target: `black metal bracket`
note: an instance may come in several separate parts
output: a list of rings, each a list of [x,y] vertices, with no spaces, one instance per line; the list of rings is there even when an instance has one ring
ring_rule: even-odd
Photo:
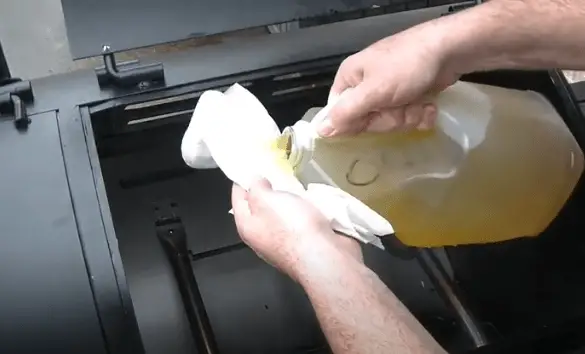
[[[115,59],[114,53],[110,51],[109,46],[103,46],[103,58],[104,66],[100,68],[96,68],[96,74],[100,87],[111,85],[112,86],[124,88],[133,87],[137,87],[141,90],[147,89],[153,86],[159,86],[164,83],[165,79],[164,72],[164,68],[162,63],[156,63],[144,65],[136,65],[136,63],[130,63],[122,64],[120,69]]]
[[[181,219],[177,214],[177,203],[172,203],[168,204],[155,206],[155,213],[157,218],[155,222],[156,233],[169,262],[172,266],[192,333],[198,352],[208,354],[218,354],[218,348],[214,336],[191,264],[191,255],[188,249],[187,242],[187,236]]]
[[[20,131],[26,131],[30,123],[30,120],[26,111],[25,103],[34,101],[34,97],[30,81],[22,81],[19,79],[12,79],[8,78],[3,81],[4,85],[0,84],[0,115],[8,115],[13,117],[15,126]]]
[[[490,344],[486,334],[470,308],[466,303],[463,296],[457,286],[450,278],[433,249],[419,249],[417,253],[417,260],[433,284],[437,292],[448,306],[454,311],[461,327],[468,336],[474,348],[480,348]]]
[[[393,256],[403,260],[410,260],[415,258],[417,249],[409,246],[404,245],[396,236],[395,234],[392,234],[380,237],[381,242],[385,249],[385,251]]]

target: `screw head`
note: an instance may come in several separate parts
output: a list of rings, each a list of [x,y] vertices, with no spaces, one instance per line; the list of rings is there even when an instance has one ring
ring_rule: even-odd
[[[142,81],[138,84],[138,88],[141,90],[144,90],[149,88],[150,87],[150,83],[147,81]]]

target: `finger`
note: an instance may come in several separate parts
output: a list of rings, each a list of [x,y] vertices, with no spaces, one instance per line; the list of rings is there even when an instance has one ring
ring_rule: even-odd
[[[240,234],[245,234],[251,222],[251,216],[247,201],[248,197],[248,192],[244,189],[236,184],[234,184],[232,188],[232,194],[231,199],[234,216],[237,228]]]
[[[398,107],[396,108],[391,108],[383,109],[377,112],[373,112],[368,115],[372,118],[371,119],[366,129],[366,130],[370,132],[379,132],[379,133],[392,131],[404,125],[405,117],[405,107]]]
[[[414,103],[416,104],[411,104],[406,106],[405,111],[405,118],[404,122],[403,129],[408,130],[412,129],[420,125],[424,117],[424,110],[422,104]]]
[[[356,55],[352,55],[344,60],[341,64],[337,72],[334,80],[330,90],[330,97],[337,96],[341,95],[342,92],[349,88],[357,86],[363,79],[363,68],[359,64],[359,57]]]
[[[249,190],[249,193],[251,193],[259,191],[272,191],[272,186],[270,182],[265,178],[259,178],[251,182]]]
[[[358,132],[363,130],[368,122],[368,114],[375,111],[379,111],[382,106],[386,103],[382,92],[382,88],[375,83],[367,83],[363,82],[344,95],[331,110],[329,114],[329,122],[323,125],[319,132],[323,136],[330,136],[340,134],[345,134]]]
[[[257,214],[261,212],[267,207],[267,196],[273,191],[272,187],[270,183],[267,179],[259,179],[252,182],[249,189],[248,196],[248,206],[252,215]]]
[[[422,130],[429,130],[433,128],[436,122],[438,111],[437,107],[433,104],[429,103],[423,106],[423,117],[421,121],[417,127],[417,129]]]

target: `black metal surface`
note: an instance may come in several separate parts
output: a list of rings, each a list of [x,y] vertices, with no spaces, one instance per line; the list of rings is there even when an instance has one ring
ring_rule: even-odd
[[[103,54],[104,68],[96,69],[96,73],[100,86],[111,85],[119,87],[130,87],[137,86],[142,89],[159,84],[164,83],[164,70],[163,65],[159,63],[155,63],[143,65],[137,65],[127,68],[118,68],[114,54],[105,49],[105,53]]]
[[[12,120],[0,118],[0,201],[0,221],[2,240],[0,251],[0,346],[2,353],[87,353],[106,354],[106,348],[90,282],[79,236],[75,213],[68,186],[57,121],[55,111],[33,116],[31,127],[23,134],[14,129]]]
[[[155,223],[157,236],[173,269],[181,295],[187,318],[190,324],[192,335],[195,341],[198,353],[205,354],[217,354],[218,351],[214,336],[196,280],[191,265],[191,258],[188,250],[186,233],[181,221],[180,217],[176,214],[177,204],[157,206],[157,208],[159,216]],[[164,212],[159,210],[158,208],[164,208]]]
[[[269,316],[262,321],[258,320],[258,311],[262,311],[261,302],[250,302],[260,296],[266,303],[280,300],[265,293],[266,289],[247,289],[251,278],[254,284],[262,283],[260,275],[256,278],[246,272],[246,264],[252,260],[237,254],[249,254],[247,250],[231,249],[238,242],[231,219],[225,211],[229,209],[229,184],[218,171],[195,171],[190,174],[177,174],[174,179],[171,172],[163,179],[149,179],[144,182],[122,186],[118,181],[138,180],[137,176],[158,175],[157,171],[171,171],[182,163],[177,155],[179,139],[169,138],[169,145],[159,142],[159,147],[120,156],[111,155],[106,159],[111,203],[115,207],[114,216],[119,224],[118,232],[127,248],[136,248],[139,243],[142,250],[134,255],[129,254],[124,258],[138,267],[148,259],[152,266],[155,262],[155,247],[146,252],[147,241],[142,235],[149,230],[143,226],[145,217],[138,214],[151,211],[144,203],[165,196],[177,201],[188,210],[189,220],[185,220],[187,230],[192,229],[194,234],[208,234],[213,236],[203,238],[195,237],[189,240],[196,258],[198,254],[211,255],[194,264],[196,275],[222,353],[236,352],[245,348],[250,352],[286,352],[295,351],[290,347],[275,347],[277,340],[269,341],[263,337],[281,338],[277,328],[274,324],[282,315],[280,305],[268,307],[279,316]],[[563,91],[564,86],[555,73],[535,72],[498,72],[471,76],[467,79],[513,87],[521,83],[546,94],[564,116],[569,116],[575,108]],[[418,314],[426,312],[417,307],[429,300],[410,287],[421,279],[421,275],[409,275],[398,282],[397,278],[411,272],[418,274],[409,263],[380,265],[385,262],[378,260],[377,271],[396,293]],[[270,110],[284,125],[286,120],[300,116],[306,107],[288,102],[294,110]],[[300,96],[309,106],[325,99],[326,90],[319,89],[306,96]],[[271,90],[271,86],[251,84],[250,89],[267,102],[268,96],[259,89]],[[497,294],[500,300],[505,301],[513,296],[502,289]],[[291,342],[317,344],[320,342],[296,337]],[[298,316],[301,308],[310,313],[309,305],[297,303],[295,307]],[[579,135],[578,121],[568,122],[570,127]],[[252,274],[265,274],[260,261]],[[504,318],[514,312],[507,309],[498,309]],[[559,318],[569,314],[556,304]],[[465,263],[457,262],[456,274],[460,274]],[[146,289],[132,291],[137,299]],[[386,275],[389,269],[399,270],[399,274]],[[262,343],[258,342],[259,333],[271,333],[262,337]],[[139,311],[145,316],[146,306],[146,301]],[[308,317],[304,320],[294,319],[302,323],[312,323]],[[238,334],[244,326],[248,331],[246,335]],[[237,321],[232,320],[234,312],[240,314]],[[286,102],[286,98],[280,97],[273,102]],[[507,332],[507,339],[515,338],[512,333]],[[213,252],[227,248],[232,252]],[[130,279],[141,273],[131,272]],[[244,318],[257,324],[253,327]],[[210,264],[201,270],[201,264]],[[156,312],[148,316],[154,319]],[[538,329],[529,326],[531,332]],[[158,300],[159,308],[164,306]],[[490,316],[481,318],[482,322]],[[167,309],[173,306],[167,303]],[[285,293],[293,292],[292,288]]]
[[[236,233],[233,218],[229,213],[231,184],[219,170],[194,170],[189,174],[183,174],[174,168],[184,164],[178,152],[183,130],[176,130],[174,138],[170,135],[150,148],[117,155],[109,155],[102,160],[102,167],[130,286],[147,351],[153,353],[185,353],[196,343],[183,338],[192,334],[176,285],[173,270],[165,270],[164,253],[153,234],[152,223],[153,204],[168,200],[180,206],[183,225],[186,231],[193,262],[192,266],[221,353],[295,353],[322,347],[325,343],[311,307],[299,286],[255,256],[251,251],[243,247]],[[449,314],[441,300],[433,291],[430,282],[416,261],[405,261],[393,258],[375,250],[367,249],[367,261],[408,305],[419,316],[447,343],[453,335]],[[273,100],[266,98],[269,110],[279,121],[282,126],[290,124],[310,106],[326,99],[327,89],[322,88],[313,92],[311,97],[291,95],[288,102],[281,97]],[[176,171],[176,174],[164,173],[165,179],[142,179],[138,177],[161,175],[155,171]],[[174,329],[172,335],[161,331],[161,322]],[[98,141],[98,149],[113,151],[104,145],[106,141]],[[100,112],[94,118],[96,126],[106,112]],[[268,92],[254,91],[265,98],[271,90],[265,86]],[[107,144],[116,144],[112,137],[107,139]],[[125,139],[125,135],[119,135],[117,139]]]
[[[466,303],[461,293],[458,289],[456,284],[452,282],[449,276],[440,261],[434,253],[435,251],[431,249],[420,249],[417,253],[417,258],[423,268],[433,283],[437,291],[444,300],[454,311],[457,315],[457,318],[462,329],[466,333],[473,344],[473,347],[478,348],[482,347],[488,344],[488,339],[476,317]]]
[[[222,354],[241,353],[302,353],[327,346],[311,307],[302,289],[285,275],[266,264],[249,249],[243,249],[213,257],[203,259],[193,263],[193,269],[198,280],[203,298]]]
[[[573,83],[571,86],[572,89],[576,100],[577,100],[577,102],[581,103],[585,102],[585,81],[580,81],[582,82]]]
[[[191,258],[193,262],[207,258],[213,257],[214,256],[218,256],[222,254],[236,251],[248,248],[243,242],[223,247],[208,251],[201,252],[194,255],[190,250]]]
[[[103,335],[107,344],[108,354],[144,353],[144,348],[138,327],[132,299],[130,295],[117,237],[115,233],[108,200],[106,193],[89,114],[87,107],[70,106],[65,102],[61,102],[58,118],[61,141],[61,147],[66,166],[68,182],[76,216],[77,225],[91,285],[93,290],[96,307],[99,312]]]
[[[381,238],[382,245],[384,246],[386,252],[396,257],[407,260],[415,258],[417,249],[415,248],[404,245],[394,234],[390,235],[387,235]]]
[[[457,2],[441,0],[418,1],[406,0],[324,0],[318,1],[300,0],[122,0],[62,0],[63,8],[70,46],[73,56],[77,58],[99,55],[106,44],[115,52],[134,48],[204,36],[241,29],[319,16],[331,15],[337,12],[348,12],[370,8],[374,5],[380,6],[397,5],[398,9],[405,10],[408,3],[412,3],[418,7]]]
[[[94,132],[109,131],[100,126],[91,127],[90,110],[97,121],[110,111],[124,114],[125,105],[223,86],[239,81],[268,80],[273,76],[337,65],[345,54],[359,49],[372,41],[417,22],[440,15],[443,9],[334,24],[275,36],[264,36],[164,57],[167,89],[137,94],[130,90],[100,89],[94,71],[83,71],[33,81],[35,101],[25,103],[29,114],[48,112],[33,118],[29,131],[19,135],[9,120],[0,121],[0,158],[3,168],[0,176],[1,206],[10,210],[0,215],[2,230],[11,232],[9,247],[0,248],[0,280],[2,288],[1,325],[0,348],[7,344],[20,345],[16,353],[32,348],[45,353],[57,346],[60,352],[142,353],[144,344],[148,353],[188,353],[196,350],[172,271],[152,230],[152,200],[169,197],[178,201],[189,212],[184,221],[192,250],[193,268],[221,353],[262,352],[274,353],[303,351],[324,344],[310,306],[300,288],[256,257],[249,249],[241,248],[229,213],[229,182],[217,171],[204,171],[160,179],[140,180],[142,176],[183,165],[178,150],[180,128],[159,135],[154,129],[140,142],[139,136],[122,133],[117,137],[130,139],[103,147],[104,140],[94,141]],[[563,323],[548,344],[569,338],[573,347],[581,344],[571,336],[581,327],[566,318],[580,313],[583,247],[578,238],[585,228],[581,216],[583,195],[581,191],[539,247],[522,242],[517,246],[448,250],[465,296],[482,310],[477,315],[482,320],[494,320],[508,344],[518,338],[517,329],[530,333],[520,349],[539,345],[541,325],[553,326],[551,318]],[[367,257],[370,266],[430,328],[451,328],[434,322],[450,322],[449,315],[418,265],[372,252]],[[585,128],[564,82],[556,72],[514,73],[486,73],[480,80],[490,83],[540,90],[551,99],[583,147]],[[73,204],[74,227],[55,230],[60,225],[48,222],[68,197]],[[315,98],[309,90],[302,98],[311,104],[324,101],[326,94]],[[297,104],[287,113],[298,118],[305,107]],[[118,181],[144,181],[124,188]],[[14,151],[25,152],[29,159],[15,158]],[[101,162],[97,152],[100,147],[108,152]],[[95,327],[104,343],[90,336]],[[124,154],[118,155],[117,146],[124,146]],[[22,321],[32,321],[18,332]]]
[[[4,85],[0,85],[0,96],[11,95],[16,95],[23,100],[30,103],[34,100],[34,97],[32,89],[31,82],[29,81],[22,81],[19,79],[11,79],[9,83],[7,81]]]
[[[570,320],[550,326],[540,328],[535,331],[521,331],[513,337],[505,341],[499,341],[473,351],[473,354],[515,354],[520,353],[543,354],[580,354],[585,353],[585,347],[583,343],[583,334],[585,331],[585,318],[579,316],[578,318]]]

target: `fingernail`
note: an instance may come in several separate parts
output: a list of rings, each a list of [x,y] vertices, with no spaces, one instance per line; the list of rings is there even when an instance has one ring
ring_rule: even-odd
[[[437,112],[436,107],[432,104],[428,104],[423,107],[424,110],[423,117],[421,124],[419,124],[418,128],[422,130],[428,130],[432,128],[433,127]]]
[[[433,119],[434,119],[437,113],[437,109],[435,105],[431,103],[432,104],[425,104],[424,109],[424,116],[432,120]]]
[[[424,119],[424,114],[422,118],[411,114],[406,116],[406,125],[411,126],[411,127],[415,125],[419,120]]]
[[[320,126],[318,130],[319,135],[326,137],[332,136],[335,132],[335,130],[328,119],[326,119]]]
[[[398,123],[395,119],[391,119],[387,122],[386,129],[387,130],[392,130],[398,127]]]
[[[419,125],[417,127],[418,130],[425,131],[430,129],[431,127],[431,125],[429,121],[425,118],[423,118],[423,119]]]

